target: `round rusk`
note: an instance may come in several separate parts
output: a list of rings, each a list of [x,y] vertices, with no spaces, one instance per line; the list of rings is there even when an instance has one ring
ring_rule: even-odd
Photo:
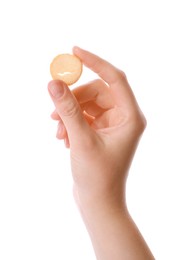
[[[71,54],[60,54],[54,58],[50,66],[50,72],[53,79],[56,79],[64,81],[67,85],[71,85],[75,83],[80,77],[82,72],[82,63],[80,59],[76,56]]]

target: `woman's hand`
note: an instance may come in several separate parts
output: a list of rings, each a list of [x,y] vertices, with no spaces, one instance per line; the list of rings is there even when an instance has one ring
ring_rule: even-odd
[[[91,195],[110,196],[120,199],[124,194],[124,190],[127,173],[140,137],[146,125],[146,121],[138,105],[124,73],[106,61],[93,54],[76,47],[72,51],[82,60],[83,64],[98,74],[99,79],[95,80],[77,88],[71,92],[64,82],[58,81],[51,81],[49,84],[49,91],[55,105],[56,110],[52,115],[53,119],[59,120],[57,138],[64,139],[66,144],[71,149],[71,163],[75,186],[78,192]]]
[[[82,63],[97,74],[100,78],[77,88],[71,92],[66,84],[60,81],[51,81],[48,86],[51,97],[55,105],[55,110],[51,117],[59,122],[57,136],[60,139],[64,139],[67,147],[70,147],[71,157],[71,166],[74,182],[74,194],[84,221],[91,238],[96,254],[98,260],[149,260],[154,259],[150,251],[128,212],[125,195],[125,187],[127,175],[139,140],[146,126],[146,121],[138,105],[124,73],[106,61],[91,53],[76,47],[72,51],[81,59]]]

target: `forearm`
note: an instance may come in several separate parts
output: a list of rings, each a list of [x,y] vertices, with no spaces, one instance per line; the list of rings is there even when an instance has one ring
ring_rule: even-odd
[[[129,214],[125,204],[120,202],[118,206],[114,200],[107,199],[102,201],[98,200],[91,201],[91,199],[83,203],[82,200],[79,204],[80,211],[85,224],[91,239],[95,252],[96,256],[98,260],[150,260],[154,258],[142,236],[139,231],[134,222]]]

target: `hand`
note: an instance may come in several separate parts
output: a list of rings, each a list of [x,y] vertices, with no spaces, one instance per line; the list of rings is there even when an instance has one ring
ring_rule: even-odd
[[[120,200],[119,196],[124,196],[124,189],[127,173],[129,168],[140,137],[146,125],[146,121],[138,105],[124,73],[106,61],[93,54],[76,47],[73,50],[74,54],[82,60],[83,64],[99,75],[100,79],[95,80],[77,88],[71,93],[66,84],[60,81],[51,81],[48,88],[56,109],[52,117],[59,120],[58,133],[57,135],[59,139],[65,139],[67,146],[70,146],[71,154],[71,163],[75,186],[78,192],[97,196],[98,194]]]
[[[154,259],[150,251],[128,212],[125,197],[125,187],[127,175],[140,138],[146,126],[146,121],[138,105],[124,73],[96,55],[76,47],[73,50],[74,54],[82,60],[83,64],[99,75],[99,78],[75,89],[71,92],[66,84],[60,81],[51,81],[48,86],[51,97],[55,105],[55,110],[51,117],[59,122],[57,136],[60,139],[64,139],[67,147],[70,147],[71,157],[71,166],[74,182],[74,189],[75,197],[94,247],[97,259],[124,260],[149,260]]]

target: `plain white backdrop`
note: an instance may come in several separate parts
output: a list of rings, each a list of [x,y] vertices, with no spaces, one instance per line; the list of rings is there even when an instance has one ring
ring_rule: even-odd
[[[127,183],[127,196],[130,212],[145,238],[157,260],[169,260],[192,259],[191,243],[192,227],[192,162],[191,158],[192,150],[192,115],[192,76],[192,9],[189,0],[177,1],[165,0],[159,1],[149,0],[119,1],[63,0],[46,1],[0,0],[0,7],[0,260],[7,260],[45,260],[77,259],[90,260],[95,259],[90,241],[73,199],[70,169],[69,151],[65,149],[63,143],[55,139],[56,125],[50,118],[53,106],[47,91],[47,84],[50,79],[49,66],[55,55],[71,51],[73,46],[77,45],[99,55],[125,71],[141,107],[149,122],[135,156]],[[77,85],[98,77],[84,68],[83,74]]]

